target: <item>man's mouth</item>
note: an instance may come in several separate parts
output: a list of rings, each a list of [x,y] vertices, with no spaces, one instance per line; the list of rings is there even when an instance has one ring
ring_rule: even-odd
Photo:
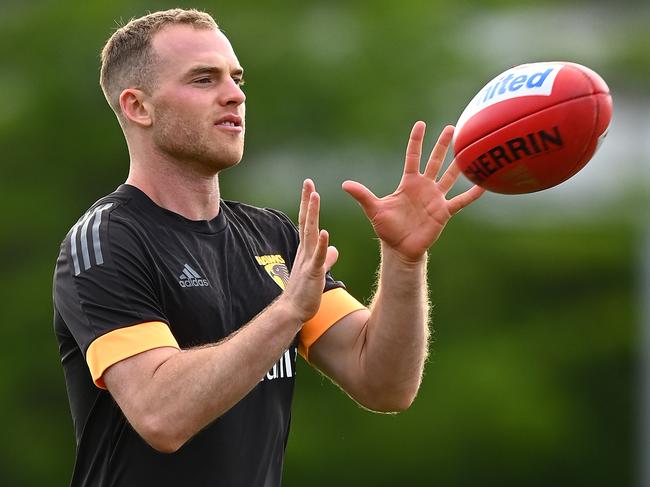
[[[242,129],[243,121],[241,117],[233,114],[229,114],[222,117],[216,121],[215,125],[226,128],[237,129]]]

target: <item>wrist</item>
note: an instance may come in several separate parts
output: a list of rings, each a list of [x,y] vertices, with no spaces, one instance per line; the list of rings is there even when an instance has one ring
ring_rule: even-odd
[[[400,266],[404,271],[419,271],[423,268],[426,268],[428,257],[427,251],[419,255],[405,255],[389,246],[382,241],[381,244],[381,256],[384,263],[388,260],[392,264]]]
[[[297,332],[302,328],[303,324],[311,318],[311,316],[305,317],[306,314],[304,309],[296,304],[292,296],[285,292],[283,292],[273,305],[274,311],[277,315],[279,320],[286,322],[288,326],[295,328]]]

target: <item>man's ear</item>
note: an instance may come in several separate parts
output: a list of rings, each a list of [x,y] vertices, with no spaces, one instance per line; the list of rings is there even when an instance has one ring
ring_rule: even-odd
[[[141,90],[133,88],[129,88],[122,91],[119,98],[120,105],[122,113],[125,119],[143,128],[152,126],[152,119],[151,106],[147,101],[147,95]]]

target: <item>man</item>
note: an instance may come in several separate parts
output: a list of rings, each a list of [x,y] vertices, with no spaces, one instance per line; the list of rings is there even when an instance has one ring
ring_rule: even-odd
[[[303,183],[297,230],[283,213],[220,199],[218,173],[238,163],[243,155],[245,117],[242,68],[230,44],[209,15],[198,11],[174,9],[135,19],[112,35],[102,53],[101,86],[124,131],[130,153],[130,171],[125,184],[93,205],[72,228],[61,245],[54,281],[55,323],[78,445],[72,486],[216,485],[223,486],[279,486],[288,431],[297,351],[362,405],[375,411],[400,411],[409,407],[417,393],[427,352],[426,254],[452,215],[483,193],[476,187],[451,199],[444,198],[460,173],[454,165],[436,182],[454,128],[445,128],[422,174],[419,170],[424,123],[416,123],[410,136],[402,180],[396,192],[380,200],[359,183],[348,181],[342,187],[361,204],[380,240],[382,257],[378,290],[369,309],[357,302],[328,272],[339,256],[326,231],[319,229],[320,198],[311,179]]]

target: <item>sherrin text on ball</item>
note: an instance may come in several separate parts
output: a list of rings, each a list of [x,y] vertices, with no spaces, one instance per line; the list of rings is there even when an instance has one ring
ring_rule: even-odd
[[[466,177],[476,184],[494,192],[508,194],[530,193],[552,187],[566,180],[578,172],[592,157],[607,132],[612,117],[612,103],[608,86],[600,76],[590,69],[578,64],[566,62],[542,62],[517,66],[504,72],[486,84],[469,103],[457,121],[453,144],[456,160]]]

